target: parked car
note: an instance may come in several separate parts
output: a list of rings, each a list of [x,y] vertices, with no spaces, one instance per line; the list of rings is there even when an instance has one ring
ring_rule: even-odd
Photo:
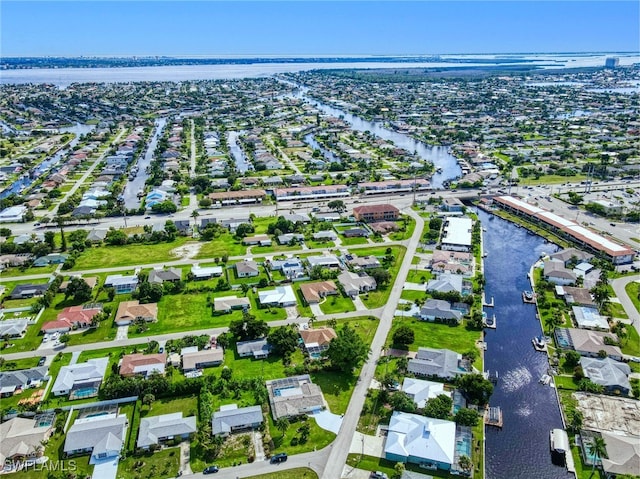
[[[45,358],[44,356],[39,359],[38,366],[42,366],[44,365],[46,361],[46,356]]]
[[[379,471],[372,471],[370,475],[370,479],[388,479],[388,477],[386,473]]]
[[[203,474],[208,474],[217,473],[219,470],[218,466],[214,465],[210,466],[209,466],[203,470]]]
[[[270,462],[272,464],[278,464],[284,462],[286,462],[288,457],[286,453],[278,453],[271,457]]]

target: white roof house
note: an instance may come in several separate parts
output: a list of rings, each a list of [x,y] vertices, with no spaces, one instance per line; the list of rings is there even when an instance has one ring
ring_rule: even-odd
[[[20,206],[13,206],[6,208],[0,212],[0,223],[9,222],[19,222],[23,221],[24,216],[27,211],[27,207],[19,205]]]
[[[411,398],[418,408],[424,408],[427,401],[441,395],[445,395],[451,398],[451,392],[444,390],[444,383],[433,382],[414,378],[405,377],[402,386],[401,390],[411,397]]]
[[[470,218],[464,217],[457,218],[455,217],[450,217],[447,220],[443,229],[443,235],[441,243],[443,250],[463,251],[466,252],[470,251],[471,247],[473,222]]]
[[[330,255],[311,256],[307,257],[307,261],[308,261],[311,268],[316,266],[329,267],[334,267],[338,268],[341,267],[340,260],[334,255],[328,254]]]
[[[221,276],[223,271],[222,266],[205,267],[201,267],[196,264],[191,267],[191,272],[196,279],[204,279],[209,278],[215,276]]]
[[[109,358],[98,358],[90,359],[86,362],[67,366],[62,366],[53,386],[52,391],[55,396],[65,395],[74,389],[87,385],[93,385],[101,383],[104,377],[109,362]]]
[[[91,457],[90,464],[94,464],[98,460],[119,455],[126,437],[127,417],[125,414],[117,415],[114,413],[105,415],[88,417],[76,420],[67,433],[64,445],[64,452],[70,455],[85,452],[91,452]]]
[[[260,291],[258,294],[260,303],[263,305],[272,305],[284,307],[296,305],[297,302],[295,293],[290,285],[283,286],[277,286],[275,289],[271,290]]]
[[[585,329],[609,331],[609,325],[606,317],[601,316],[596,308],[592,308],[580,306],[574,306],[571,308],[579,328]]]
[[[442,469],[449,469],[454,462],[456,438],[456,426],[454,422],[417,415],[394,411],[389,424],[387,439],[384,448],[385,458],[397,462],[413,462],[426,463]]]

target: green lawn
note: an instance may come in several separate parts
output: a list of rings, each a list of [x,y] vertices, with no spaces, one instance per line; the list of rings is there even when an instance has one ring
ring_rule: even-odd
[[[258,284],[262,278],[269,280],[268,279],[267,274],[263,266],[259,265],[258,266],[260,272],[258,276],[248,277],[238,277],[236,269],[232,264],[231,267],[227,268],[227,276],[229,283],[233,285],[238,284]]]
[[[355,311],[355,307],[352,300],[348,297],[343,296],[340,294],[334,295],[327,296],[325,300],[320,304],[320,308],[322,312],[326,314],[341,313]]]
[[[77,259],[73,270],[87,270],[120,266],[127,266],[167,262],[179,259],[171,253],[172,250],[181,246],[189,240],[189,238],[183,237],[179,237],[171,243],[145,244],[135,244],[120,246],[99,246],[90,248],[84,251]]]
[[[401,298],[404,299],[408,300],[413,302],[419,299],[425,299],[426,297],[426,292],[422,291],[412,290],[403,290],[401,294]]]
[[[411,238],[414,232],[416,225],[415,220],[411,217],[407,216],[403,216],[403,218],[406,218],[406,226],[405,231],[399,231],[391,233],[387,236],[393,241],[400,241],[405,240]],[[403,221],[401,220],[395,222],[399,225],[403,225]]]
[[[627,337],[622,340],[622,344],[621,349],[624,354],[635,356],[640,356],[640,337],[637,330],[632,326],[627,326]]]
[[[246,247],[242,244],[243,243],[228,232],[223,234],[211,241],[206,242],[202,242],[199,252],[195,257],[197,259],[212,258],[225,256],[242,256],[246,254]]]
[[[409,270],[406,281],[414,283],[425,284],[433,277],[430,271],[423,270],[415,268]]]
[[[608,307],[608,314],[612,316],[613,318],[617,318],[628,319],[628,316],[625,311],[622,305],[619,303],[610,302],[607,307]]]
[[[23,269],[16,267],[7,268],[2,271],[2,276],[6,278],[15,277],[35,275],[44,274],[50,274],[54,272],[59,265],[48,265],[50,266],[38,267],[31,267]],[[0,283],[1,284],[7,284],[5,283]]]
[[[343,235],[341,235],[341,242],[343,246],[350,246],[354,245],[367,244],[368,242],[367,238],[359,237],[346,237]]]
[[[149,417],[178,412],[182,412],[184,417],[197,415],[197,397],[194,395],[190,396],[177,398],[170,398],[159,399],[153,402],[150,409],[146,406],[141,407],[141,417]]]
[[[394,467],[396,463],[387,459],[371,456],[352,453],[348,455],[347,462],[349,466],[364,470],[385,472],[390,477],[395,477],[395,471]],[[442,471],[437,471],[429,470],[428,475],[433,477],[444,478],[456,478],[461,476],[454,476]],[[425,474],[425,470],[416,465],[410,464],[406,464],[406,469],[408,470]]]
[[[319,427],[314,419],[305,417],[307,422],[310,426],[310,434],[307,442],[303,444],[292,444],[292,439],[299,436],[297,429],[301,426],[303,421],[292,422],[283,436],[281,432],[275,428],[272,415],[268,413],[268,427],[274,444],[274,448],[271,452],[272,454],[284,452],[290,455],[299,454],[323,448],[329,444],[335,439],[336,435]]]
[[[456,326],[451,326],[444,324],[419,320],[412,317],[395,317],[393,321],[393,326],[388,339],[387,343],[390,344],[392,335],[395,330],[402,325],[408,326],[414,331],[415,339],[414,343],[408,347],[412,351],[417,351],[418,347],[445,348],[462,353],[475,348],[475,342],[481,338],[481,332],[466,329],[464,324]]]
[[[406,248],[402,246],[393,246],[391,247],[384,247],[360,248],[353,251],[359,256],[384,256],[387,248],[390,248],[395,259],[393,265],[387,269],[391,274],[391,279],[388,284],[383,287],[378,286],[378,289],[360,296],[363,302],[369,309],[373,309],[384,306],[387,302],[391,291],[391,288],[395,281],[405,254]]]
[[[640,283],[636,282],[628,283],[625,288],[626,292],[633,303],[636,309],[636,311],[640,311]]]
[[[291,469],[274,472],[267,473],[249,477],[246,479],[318,479],[317,474],[313,470],[306,468],[294,468],[296,469]]]
[[[32,368],[37,366],[39,360],[39,356],[33,356],[35,357],[5,361],[0,364],[0,371],[11,371],[16,370],[27,369]]]

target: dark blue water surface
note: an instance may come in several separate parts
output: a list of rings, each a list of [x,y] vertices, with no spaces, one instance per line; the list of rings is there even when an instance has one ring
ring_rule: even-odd
[[[542,252],[550,253],[556,251],[557,247],[500,218],[489,219],[492,215],[480,211],[479,215],[483,226],[487,231],[483,233],[485,257],[486,296],[488,301],[494,298],[495,308],[485,308],[489,315],[496,314],[497,330],[486,329],[487,350],[485,354],[485,370],[499,373],[499,380],[489,404],[502,407],[504,424],[502,429],[486,427],[486,478],[491,479],[565,479],[572,477],[564,467],[553,465],[551,461],[549,435],[551,428],[563,428],[558,402],[553,388],[539,383],[541,376],[547,372],[548,362],[546,354],[534,350],[531,339],[541,334],[541,326],[536,317],[535,306],[522,302],[522,291],[531,289],[527,274]]]

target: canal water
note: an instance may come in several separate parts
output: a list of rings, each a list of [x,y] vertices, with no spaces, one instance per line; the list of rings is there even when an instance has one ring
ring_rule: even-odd
[[[535,351],[531,340],[542,333],[540,322],[536,318],[536,306],[522,302],[522,291],[532,289],[527,275],[532,264],[539,259],[541,254],[555,252],[557,247],[513,224],[484,212],[478,211],[479,216],[485,231],[483,235],[485,257],[486,298],[489,302],[493,296],[495,308],[484,308],[488,315],[496,314],[497,330],[486,329],[487,350],[485,354],[485,370],[500,375],[490,402],[490,406],[500,406],[503,412],[503,429],[486,427],[486,479],[567,479],[573,476],[567,472],[565,467],[553,465],[551,459],[549,434],[552,428],[563,428],[559,407],[554,389],[538,382],[548,369],[548,360],[545,353]]]
[[[227,142],[231,155],[235,162],[237,171],[243,174],[248,171],[253,169],[253,166],[248,160],[238,143],[238,138],[245,132],[228,131]]]
[[[430,146],[405,134],[393,131],[383,126],[380,122],[367,120],[332,106],[322,103],[308,95],[309,88],[286,81],[284,82],[299,87],[293,97],[307,101],[323,113],[333,117],[342,118],[354,130],[362,132],[368,131],[376,136],[392,143],[398,147],[417,154],[421,159],[432,162],[436,168],[442,169],[431,177],[431,182],[434,188],[442,188],[445,181],[457,178],[462,174],[456,158],[450,154],[447,147],[439,146]]]

